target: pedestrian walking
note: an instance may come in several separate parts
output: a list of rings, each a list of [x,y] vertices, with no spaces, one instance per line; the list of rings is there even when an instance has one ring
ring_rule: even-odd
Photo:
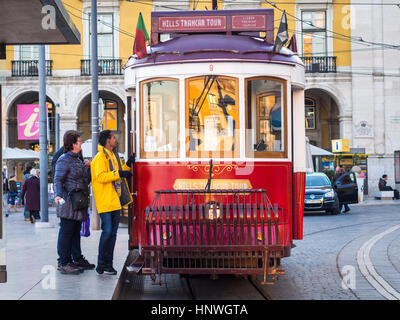
[[[121,207],[132,202],[132,197],[130,193],[126,179],[131,178],[131,166],[135,161],[134,154],[129,158],[126,164],[122,163],[117,151],[118,142],[114,134],[109,130],[105,130],[99,133],[99,142],[98,151],[91,164],[92,188],[97,211],[100,216],[102,232],[99,243],[98,262],[96,270],[100,275],[104,273],[114,275],[118,272],[113,268],[113,254],[116,240],[120,217]]]
[[[9,213],[11,208],[13,208],[15,213],[17,210],[15,203],[18,192],[16,181],[16,177],[17,176],[13,175],[9,178],[9,183],[8,190],[9,188],[8,197],[8,213]]]
[[[22,191],[21,196],[22,201],[25,205],[26,210],[29,212],[29,219],[32,224],[36,222],[36,220],[40,219],[40,177],[40,169],[31,169],[30,173],[31,175],[25,182],[22,187]]]
[[[6,212],[5,216],[7,217],[9,216],[8,211],[8,207],[7,209],[8,204],[8,200],[9,184],[8,180],[4,171],[2,172],[3,186],[3,200],[2,198],[3,203],[3,207],[4,207]]]
[[[89,196],[89,175],[83,163],[79,158],[79,154],[81,151],[82,140],[78,132],[72,131],[64,136],[64,153],[58,160],[56,164],[54,177],[55,189],[55,201],[57,205],[56,211],[57,215],[60,219],[60,226],[58,238],[57,250],[59,258],[58,270],[64,274],[78,274],[86,269],[93,269],[95,266],[87,261],[82,254],[78,256],[73,255],[80,251],[80,232],[82,222],[86,220],[88,216]],[[77,250],[71,250],[74,246]]]
[[[32,176],[30,172],[31,172],[32,168],[32,166],[31,165],[27,165],[26,169],[23,173],[23,177],[22,184],[24,185],[26,181],[26,180]],[[22,203],[24,203],[24,217],[25,221],[30,221],[30,213],[26,208],[26,202],[24,198],[21,198]]]
[[[333,177],[332,182],[332,186],[334,186],[335,182],[345,173],[345,169],[339,166],[337,166],[335,170],[335,174]],[[339,203],[339,211],[341,212],[344,205],[344,209],[343,213],[350,211],[348,204]]]

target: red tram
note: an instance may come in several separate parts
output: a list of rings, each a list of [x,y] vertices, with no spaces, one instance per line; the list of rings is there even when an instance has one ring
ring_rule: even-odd
[[[132,190],[136,194],[130,220],[130,249],[139,248],[139,256],[132,270],[152,275],[153,280],[162,273],[229,274],[263,274],[265,284],[271,275],[284,274],[280,258],[290,256],[293,239],[302,239],[304,196],[305,189],[304,64],[297,54],[284,47],[277,53],[273,52],[273,31],[274,11],[270,9],[254,10],[230,10],[163,12],[152,12],[151,45],[145,58],[130,57],[125,69],[125,83],[132,114],[133,148],[137,155]]]

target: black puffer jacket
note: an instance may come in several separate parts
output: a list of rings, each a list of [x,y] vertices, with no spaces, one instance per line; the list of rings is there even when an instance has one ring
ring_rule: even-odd
[[[87,210],[81,210],[73,211],[71,200],[68,194],[71,190],[80,189],[89,193],[88,185],[90,181],[89,176],[85,167],[79,158],[79,154],[71,152],[67,152],[60,157],[57,161],[55,169],[54,184],[55,182],[55,197],[60,196],[66,201],[63,205],[57,204],[57,216],[61,218],[80,221],[85,221],[87,218]]]

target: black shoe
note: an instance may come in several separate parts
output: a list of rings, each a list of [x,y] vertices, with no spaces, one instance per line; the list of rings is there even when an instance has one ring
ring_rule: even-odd
[[[104,273],[110,275],[116,275],[117,273],[117,271],[111,266],[106,266],[108,267],[104,267]]]
[[[95,265],[90,263],[83,257],[81,257],[83,258],[77,261],[73,261],[73,264],[77,267],[83,268],[83,269],[87,270],[91,270],[95,268]]]
[[[350,209],[346,209],[342,212],[346,213],[346,212],[350,211]]]
[[[64,266],[60,266],[60,267],[59,271],[63,274],[79,274],[81,273],[80,269],[76,268],[72,263],[68,263],[68,264]]]
[[[96,268],[96,272],[99,274],[103,274],[104,272],[104,266],[98,265]]]
[[[10,215],[8,213],[4,215],[7,217]]]

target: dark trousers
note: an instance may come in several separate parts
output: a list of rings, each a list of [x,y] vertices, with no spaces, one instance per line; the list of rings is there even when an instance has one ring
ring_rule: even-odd
[[[28,211],[29,213],[30,219],[32,222],[32,218],[39,219],[40,219],[40,216],[39,211],[34,211],[30,210],[32,211]]]
[[[112,266],[113,260],[113,254],[116,241],[120,218],[120,210],[115,211],[100,213],[101,225],[102,233],[100,239],[99,244],[98,265],[103,266]]]
[[[344,205],[345,211],[349,211],[350,209],[348,205],[349,204],[340,204],[339,211],[341,211]]]
[[[59,231],[57,247],[57,251],[59,256],[59,260],[62,266],[64,266],[70,262],[71,262],[71,256],[76,261],[80,259],[82,255],[81,256],[80,239],[81,221],[71,220],[63,218],[60,218],[60,227]]]

